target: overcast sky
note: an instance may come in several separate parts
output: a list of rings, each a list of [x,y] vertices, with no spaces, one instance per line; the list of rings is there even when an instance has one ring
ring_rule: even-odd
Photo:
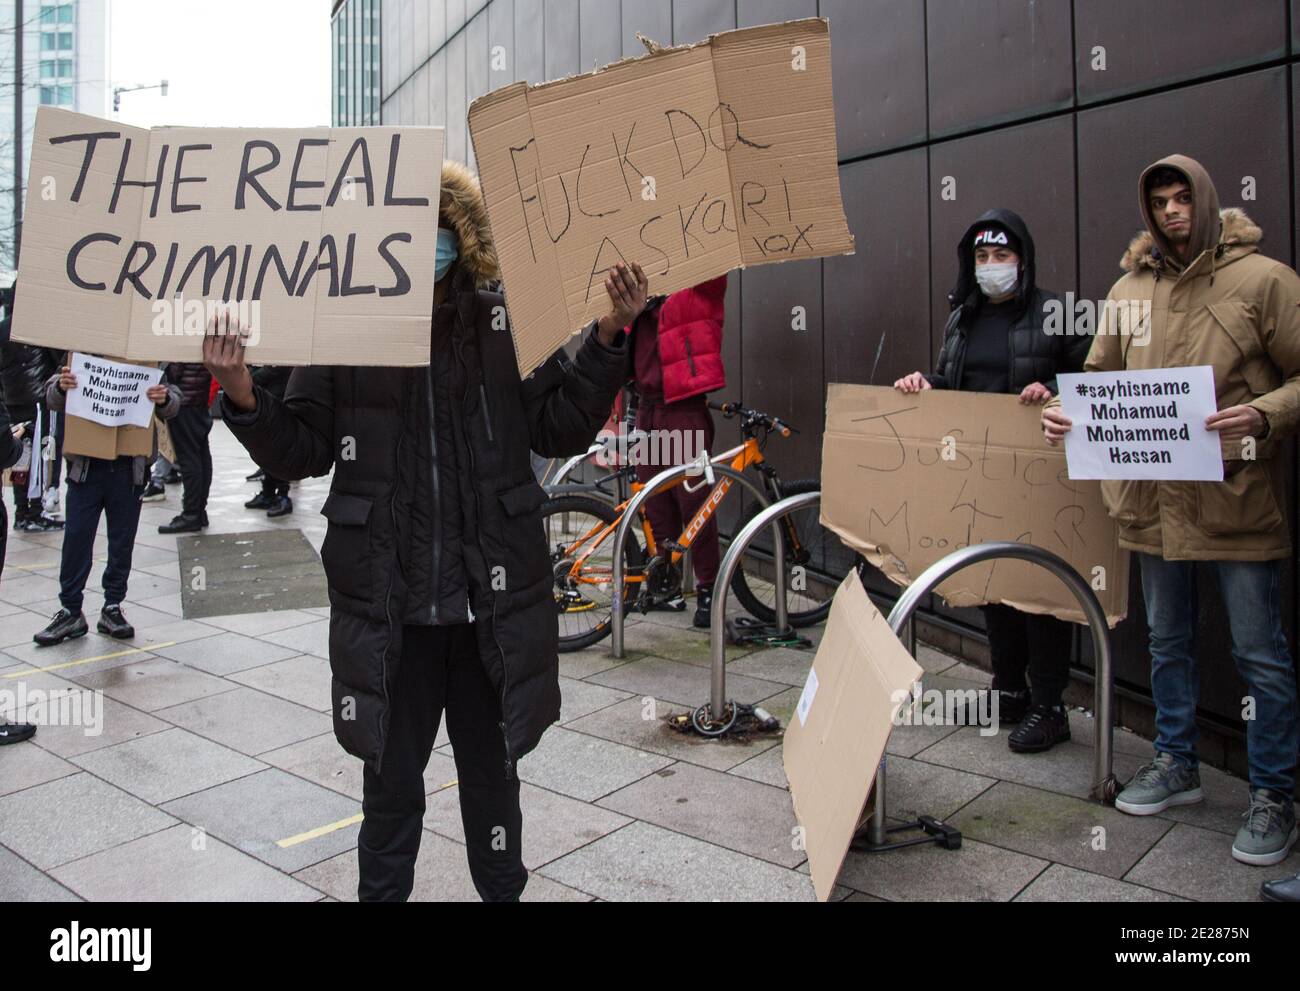
[[[166,98],[156,90],[122,94],[119,120],[138,126],[169,124],[204,126],[309,126],[330,124],[330,0],[111,0],[110,70],[115,85],[154,84],[165,78],[170,85]]]

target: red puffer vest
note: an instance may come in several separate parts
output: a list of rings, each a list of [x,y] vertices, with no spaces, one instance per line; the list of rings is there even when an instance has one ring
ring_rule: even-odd
[[[723,276],[671,294],[659,309],[658,350],[663,377],[664,403],[670,403],[724,388],[726,383],[721,351],[724,317],[724,299],[728,276]]]

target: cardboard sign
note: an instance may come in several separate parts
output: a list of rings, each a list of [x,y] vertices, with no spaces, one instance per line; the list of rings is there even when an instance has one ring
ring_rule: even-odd
[[[154,450],[153,427],[109,427],[79,417],[68,415],[65,420],[63,451],[65,456],[75,454],[110,460],[122,455],[150,456]]]
[[[527,374],[611,304],[602,284],[607,270],[618,261],[639,261],[649,278],[651,293],[668,293],[749,265],[852,253],[854,243],[842,210],[836,150],[828,21],[811,19],[715,34],[704,42],[619,61],[594,72],[536,86],[516,82],[477,100],[469,108],[469,125],[501,267],[521,374]]]
[[[1112,627],[1127,615],[1129,554],[1118,547],[1117,529],[1102,503],[1099,483],[1069,478],[1063,450],[1046,445],[1040,429],[1040,407],[1022,405],[1015,396],[933,390],[907,396],[887,387],[830,384],[823,449],[821,522],[897,584],[907,586],[929,565],[962,547],[989,541],[1017,541],[1041,546],[1064,559],[1092,585]],[[1001,602],[1030,613],[1049,614],[1081,624],[1086,620],[1071,590],[1040,566],[1021,561],[998,560],[966,568],[936,589],[950,605],[962,607]]]
[[[35,122],[12,339],[61,349],[120,355],[132,361],[199,361],[207,317],[223,301],[229,301],[250,330],[250,360],[266,364],[428,364],[443,131],[437,128],[244,129],[171,127],[148,130],[42,105]]]
[[[66,395],[66,414],[107,426],[127,426],[148,427],[156,405],[146,396],[147,389],[159,383],[163,374],[160,368],[120,363],[107,359],[74,352],[71,356],[70,367],[77,380],[77,387]]]
[[[1205,419],[1217,410],[1213,368],[1208,366],[1058,375],[1062,409],[1074,423],[1064,442],[1071,479],[1149,479],[1183,481],[1224,481],[1224,468],[1218,433],[1205,429]]]
[[[819,900],[827,901],[868,802],[874,777],[902,702],[898,702],[924,672],[909,654],[865,592],[856,573],[850,571],[834,597],[827,624],[796,711],[797,716],[783,734],[783,760],[796,815],[804,833],[813,885]]]

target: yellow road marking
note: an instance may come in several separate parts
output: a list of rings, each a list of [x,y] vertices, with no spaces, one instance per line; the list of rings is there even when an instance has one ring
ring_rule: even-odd
[[[0,675],[0,678],[10,679],[29,676],[35,673],[48,672],[128,655],[135,653],[140,653],[164,647],[175,645],[176,641],[152,644],[147,647],[138,647],[125,649],[121,651],[41,667],[37,667],[32,670]]]
[[[281,848],[288,848],[346,827],[361,822],[364,814],[359,813],[347,818],[277,841],[277,845]]]

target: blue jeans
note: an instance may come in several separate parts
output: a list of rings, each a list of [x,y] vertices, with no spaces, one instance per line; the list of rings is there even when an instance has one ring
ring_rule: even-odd
[[[1206,561],[1215,572],[1230,625],[1233,658],[1254,704],[1254,718],[1247,721],[1247,741],[1251,788],[1268,788],[1292,796],[1300,737],[1295,671],[1281,622],[1279,583],[1281,562]],[[1194,561],[1167,561],[1154,555],[1138,554],[1150,639],[1152,690],[1156,705],[1157,752],[1166,752],[1193,768],[1197,766],[1196,747],[1198,732],[1195,718],[1199,687],[1194,641],[1196,606],[1194,590]]]
[[[122,456],[114,460],[90,458],[85,479],[79,482],[69,480],[65,505],[65,516],[60,577],[60,602],[63,607],[74,613],[81,611],[85,586],[92,569],[94,541],[102,512],[107,518],[108,559],[103,575],[105,605],[120,604],[126,596],[134,545],[141,509],[139,498],[144,488],[133,484],[132,456]]]

